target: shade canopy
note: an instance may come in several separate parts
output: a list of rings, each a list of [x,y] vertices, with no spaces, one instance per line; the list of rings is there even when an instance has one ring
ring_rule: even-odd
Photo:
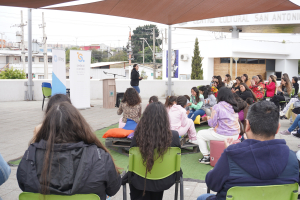
[[[205,19],[227,16],[256,13],[279,11],[300,9],[300,7],[296,5],[288,0],[106,0],[97,2],[79,5],[53,8],[50,9],[72,11],[109,15],[144,20],[170,25],[191,21]],[[65,2],[69,2],[69,0],[0,0],[0,5],[9,6],[13,6],[34,8],[38,8],[51,5]]]

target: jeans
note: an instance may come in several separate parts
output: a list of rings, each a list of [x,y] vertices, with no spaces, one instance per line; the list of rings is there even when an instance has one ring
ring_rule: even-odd
[[[140,89],[139,86],[131,86],[139,93],[140,93]]]
[[[298,115],[297,116],[293,123],[288,130],[290,133],[294,130],[297,126],[300,127],[300,114]]]
[[[1,154],[0,155],[0,185],[1,185],[6,181],[7,181],[11,172],[11,170],[9,166],[3,158]]]
[[[215,195],[213,194],[204,194],[200,195],[197,199],[198,200],[205,200],[209,197]]]
[[[188,117],[189,118],[193,120],[194,121],[198,115],[203,116],[205,113],[205,111],[201,109],[197,110],[192,109],[189,114]]]

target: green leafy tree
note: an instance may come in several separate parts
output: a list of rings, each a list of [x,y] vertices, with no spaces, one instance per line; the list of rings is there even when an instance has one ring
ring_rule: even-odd
[[[103,61],[107,62],[118,61],[128,61],[128,58],[127,53],[124,49],[123,51],[115,52],[114,55],[108,58],[104,58]]]
[[[1,71],[0,74],[0,79],[26,79],[26,75],[24,71],[22,70],[17,69],[13,69],[13,67],[6,69]]]
[[[298,74],[300,74],[300,60],[298,60]]]
[[[69,63],[70,61],[70,50],[80,50],[80,48],[78,47],[70,47],[72,48],[67,48],[66,51],[66,63]]]
[[[197,37],[195,41],[194,52],[194,56],[192,58],[192,68],[191,79],[194,80],[203,80],[203,75],[202,62],[202,58],[200,57],[199,44],[198,39]]]
[[[143,54],[138,53],[143,51],[143,41],[139,38],[145,38],[151,47],[152,49],[153,44],[153,40],[152,35],[153,37],[152,31],[154,26],[155,28],[155,34],[156,38],[159,37],[159,31],[156,26],[157,25],[149,24],[151,25],[146,25],[137,27],[134,31],[133,29],[133,34],[131,38],[132,45],[134,45],[133,50],[133,54],[135,59],[134,62],[141,63],[143,60]],[[155,44],[156,48],[157,47],[162,43],[161,39],[156,39]],[[147,62],[153,62],[152,51],[149,49],[151,54]],[[147,44],[148,43],[144,42],[144,49],[149,48]],[[152,29],[152,30],[145,30],[147,29]],[[146,63],[146,58],[145,61]]]
[[[107,54],[107,51],[106,53],[104,52],[99,51],[95,49],[92,49],[91,56],[91,63],[95,63],[103,61],[103,60],[105,56],[104,54],[108,55]]]
[[[145,63],[149,63],[153,61],[153,54],[150,48],[149,47],[145,47],[144,54],[145,57],[144,60]],[[143,52],[142,50],[138,52],[138,58],[141,58],[139,62],[138,60],[137,62],[142,63],[143,61]],[[156,53],[158,53],[162,51],[160,48],[156,47]],[[156,59],[156,63],[162,63],[162,59]],[[153,47],[152,45],[151,48]]]

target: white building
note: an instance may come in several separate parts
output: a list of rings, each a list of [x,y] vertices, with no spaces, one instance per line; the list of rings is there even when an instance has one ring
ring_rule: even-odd
[[[300,33],[300,11],[286,11],[282,12],[278,12],[259,14],[254,14],[226,17],[189,22],[177,25],[176,27],[189,29],[231,33],[231,38],[213,39],[205,41],[201,41],[201,36],[199,43],[200,54],[203,59],[202,62],[204,80],[210,80],[213,75],[221,75],[223,78],[225,74],[231,74],[233,77],[240,76],[245,73],[250,76],[261,74],[266,79],[271,74],[275,74],[280,78],[281,74],[288,73],[290,77],[298,75],[298,61],[300,58],[300,43],[289,41],[284,41],[276,42],[256,40],[247,40],[239,38],[239,33],[265,33]],[[177,79],[189,79],[191,72],[192,59],[194,48],[194,43],[189,43],[189,47],[185,42],[178,42],[175,37],[172,42],[172,49],[174,50],[172,62],[175,73]],[[163,51],[163,79],[167,79],[167,61],[166,57],[167,51]],[[239,58],[236,64],[234,58]]]

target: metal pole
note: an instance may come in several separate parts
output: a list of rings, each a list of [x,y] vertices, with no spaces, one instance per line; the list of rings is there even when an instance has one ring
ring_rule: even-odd
[[[144,64],[144,38],[143,40],[143,66]]]
[[[5,33],[1,33],[1,39],[2,49],[3,51],[3,34]]]
[[[171,79],[171,62],[172,54],[171,50],[172,52],[171,41],[171,25],[168,25],[168,30],[169,28],[168,33],[168,96],[171,96],[172,94]]]
[[[28,88],[27,93],[27,100],[33,100],[33,95],[32,86],[33,84],[32,79],[32,9],[30,8],[28,8],[28,80],[27,84]]]
[[[24,36],[24,27],[25,25],[23,23],[23,12],[21,9],[21,23],[22,39],[21,43],[22,45],[22,57],[23,69],[26,74],[25,56],[25,51]]]
[[[155,52],[155,48],[156,50],[155,45],[155,41],[156,37],[155,32],[155,27],[153,27],[153,65],[154,63],[153,70],[153,79],[156,79],[156,65]]]
[[[43,53],[44,57],[44,79],[48,79],[48,63],[47,48],[47,37],[45,33],[45,29],[46,25],[44,21],[44,11],[42,14],[42,21],[43,35],[44,51]]]
[[[237,78],[237,60],[235,60],[236,64],[236,66],[235,69],[236,67],[235,71],[235,75]]]

